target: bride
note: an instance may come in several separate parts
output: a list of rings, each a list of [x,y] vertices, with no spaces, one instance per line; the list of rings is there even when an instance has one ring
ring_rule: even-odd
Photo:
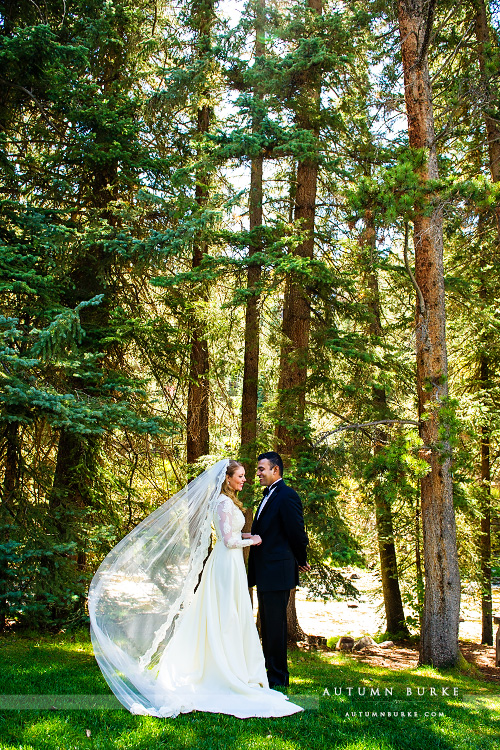
[[[237,495],[246,480],[244,467],[237,461],[223,459],[204,472],[143,521],[108,554],[91,582],[88,603],[95,656],[106,680],[117,697],[132,713],[168,717],[196,710],[234,715],[239,718],[286,716],[302,710],[279,692],[269,689],[263,654],[253,617],[242,551],[243,546],[262,543],[259,535],[241,534],[245,519]],[[203,568],[214,524],[217,541]]]

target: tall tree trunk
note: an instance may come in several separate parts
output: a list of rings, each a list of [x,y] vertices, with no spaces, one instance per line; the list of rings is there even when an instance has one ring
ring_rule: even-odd
[[[481,513],[479,541],[482,627],[482,643],[493,645],[493,630],[491,552],[491,472],[490,457],[491,431],[489,423],[483,423],[481,427],[480,452],[480,509]],[[489,393],[491,389],[492,375],[488,354],[489,344],[487,337],[487,333],[483,333],[480,341],[479,366],[479,380],[482,393]],[[488,305],[487,277],[489,273],[489,266],[488,259],[481,252],[479,257],[482,281],[479,293],[482,306]],[[479,234],[484,226],[484,214],[480,213],[478,224]]]
[[[279,419],[276,431],[278,449],[286,456],[296,456],[304,441],[307,364],[310,328],[310,311],[308,293],[303,280],[296,274],[290,273],[286,282],[283,312],[282,334],[283,338],[280,357],[279,396]],[[298,243],[294,252],[299,258],[312,258],[314,251],[314,234],[318,165],[317,159],[309,156],[299,160],[297,166],[294,217],[297,228],[303,235],[303,240]],[[320,74],[311,72],[308,80],[304,81],[300,94],[296,114],[297,125],[319,137],[318,125],[320,102]],[[295,596],[291,594],[287,613],[289,642],[305,637],[296,617]],[[307,6],[317,14],[322,14],[323,0],[308,0]]]
[[[247,276],[247,289],[250,293],[247,299],[245,318],[245,337],[243,386],[242,391],[241,442],[240,453],[246,470],[248,481],[246,495],[251,502],[253,498],[253,473],[255,469],[257,430],[258,381],[259,371],[260,298],[258,286],[261,278],[261,264],[252,260],[252,256],[262,251],[262,240],[260,232],[263,221],[263,157],[259,155],[251,159],[251,167],[249,204],[249,226],[252,240],[249,249],[249,266]],[[257,0],[255,20],[256,39],[255,44],[255,58],[257,62],[265,53],[265,0]],[[245,532],[250,531],[253,514],[252,506],[245,509]],[[261,118],[255,113],[253,119],[253,131],[258,133]],[[262,98],[256,89],[253,97],[256,104]],[[247,560],[249,550],[248,546],[244,551]]]
[[[76,543],[75,553],[65,552],[62,557],[69,565],[71,576],[77,570],[82,571],[86,565],[85,539],[79,530],[82,515],[92,506],[93,491],[97,468],[96,460],[98,445],[98,437],[78,434],[63,428],[60,433],[55,471],[51,490],[48,496],[48,515],[45,527],[57,544]],[[55,602],[52,608],[52,617],[56,621],[78,610],[85,598],[84,594],[73,606],[70,612],[66,606],[57,601],[61,593],[61,583],[66,586],[64,578],[64,566],[52,557],[42,559],[42,566],[49,571],[49,577],[43,584],[53,593]]]
[[[286,282],[284,302],[282,331],[284,340],[281,350],[280,362],[279,393],[279,407],[280,419],[276,433],[279,450],[290,456],[295,454],[304,441],[303,431],[304,425],[308,351],[310,328],[310,310],[307,292],[302,281],[291,272]],[[312,258],[314,247],[314,222],[318,165],[311,158],[298,162],[295,210],[295,220],[301,231],[307,232],[307,237],[296,247],[295,254],[303,258]]]
[[[420,503],[421,499],[419,491],[416,495],[414,523],[415,532],[415,559],[416,581],[416,591],[418,607],[419,623],[420,630],[422,630],[422,621],[424,601],[424,576],[422,567],[421,546],[421,520]]]
[[[481,517],[480,540],[481,588],[482,634],[482,644],[493,645],[492,599],[491,542],[491,483],[490,460],[490,429],[488,425],[482,425],[481,430]],[[480,376],[482,389],[488,389],[490,377],[488,362],[483,353],[480,362]]]
[[[447,434],[445,407],[448,389],[443,260],[443,237],[441,208],[435,205],[431,212],[416,207],[414,218],[415,280],[417,290],[416,322],[417,387],[421,437],[423,441],[422,456],[428,463],[429,471],[421,480],[421,500],[425,577],[425,589],[420,651],[420,663],[441,667],[455,665],[459,660],[458,633],[460,601],[460,582],[456,543],[456,530],[451,477],[451,449]],[[406,106],[410,147],[423,150],[426,157],[420,171],[422,187],[429,179],[437,179],[438,173],[431,91],[427,54],[433,15],[434,0],[398,0],[398,15],[404,76]]]
[[[209,355],[205,324],[194,314],[191,324],[191,353],[190,358],[187,415],[187,463],[192,464],[201,456],[209,453]],[[200,60],[206,59],[211,47],[211,31],[214,20],[214,0],[194,0],[191,5],[191,24],[196,36],[196,53]],[[210,184],[210,175],[206,166],[201,163],[201,147],[198,152],[200,160],[196,175],[195,199],[200,213],[205,208],[208,199]],[[205,103],[197,110],[197,135],[200,142],[209,130],[213,112],[211,107]],[[202,238],[196,238],[193,246],[192,268],[195,269],[200,266],[204,255],[208,249],[207,244]],[[209,98],[210,93],[208,89],[203,92],[202,99]]]
[[[287,640],[289,644],[294,645],[299,641],[303,641],[307,640],[307,636],[301,627],[297,617],[296,606],[296,589],[292,589],[290,592],[290,596],[287,608]]]
[[[391,505],[382,486],[377,482],[374,489],[377,533],[387,631],[394,634],[398,633],[409,635],[404,613],[400,588],[399,584]],[[369,293],[368,305],[371,315],[368,333],[374,338],[379,339],[384,335],[381,321],[380,298],[377,272],[375,266],[376,242],[376,233],[373,212],[367,209],[364,220],[364,230],[360,236],[361,256],[361,265]],[[389,414],[385,389],[381,386],[373,386],[372,394],[373,419],[380,420],[387,418]],[[377,429],[375,436],[374,455],[382,452],[388,441],[388,434],[382,429]]]
[[[96,436],[83,436],[62,428],[59,439],[56,466],[51,490],[48,496],[48,503],[50,522],[57,539],[62,542],[74,541],[74,512],[86,508],[90,503],[92,484],[96,469],[95,463],[98,440]]]
[[[399,582],[394,536],[392,512],[391,506],[382,488],[376,486],[374,493],[376,516],[376,522],[382,585],[386,618],[386,628],[389,633],[408,636],[409,632],[406,624]],[[375,455],[382,451],[387,442],[387,435],[384,431],[380,431],[377,436],[374,451]]]
[[[280,357],[279,398],[279,411],[280,417],[276,432],[278,449],[288,456],[295,454],[304,441],[303,431],[304,427],[308,351],[310,328],[310,310],[307,290],[302,279],[296,273],[290,273],[286,281],[284,301],[282,330],[283,340]],[[314,234],[318,165],[317,158],[307,157],[298,161],[296,177],[294,216],[296,227],[303,235],[303,240],[297,244],[293,254],[301,258],[312,258],[314,250]],[[296,112],[296,122],[299,127],[310,131],[318,138],[318,119],[320,103],[320,81],[317,75],[311,74],[310,80],[304,82],[301,93],[301,100]],[[308,7],[318,13],[322,14],[322,0],[308,0]]]

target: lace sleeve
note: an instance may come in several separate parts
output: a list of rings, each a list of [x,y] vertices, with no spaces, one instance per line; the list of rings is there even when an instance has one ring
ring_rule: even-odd
[[[230,549],[241,548],[252,545],[253,539],[241,539],[241,532],[237,533],[233,531],[233,514],[235,506],[233,502],[230,498],[225,498],[218,503],[217,511],[219,530],[225,546]]]

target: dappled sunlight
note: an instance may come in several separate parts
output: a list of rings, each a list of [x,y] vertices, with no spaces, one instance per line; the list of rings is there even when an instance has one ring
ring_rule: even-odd
[[[135,726],[131,731],[122,734],[116,739],[115,747],[119,749],[128,750],[135,747],[143,747],[155,743],[169,746],[177,742],[182,742],[182,747],[196,747],[199,736],[194,728],[184,723],[169,719],[159,720],[153,717],[138,717],[134,720]]]
[[[46,718],[38,718],[34,720],[25,727],[22,733],[22,739],[23,743],[34,743],[36,747],[56,747],[62,743],[68,743],[82,741],[86,738],[86,733],[74,727],[69,717],[59,714]]]

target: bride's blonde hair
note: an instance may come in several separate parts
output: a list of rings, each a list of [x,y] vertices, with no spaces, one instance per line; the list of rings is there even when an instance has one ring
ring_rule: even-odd
[[[237,494],[229,485],[227,479],[233,476],[235,472],[239,467],[244,468],[242,463],[231,459],[228,464],[226,472],[226,477],[222,485],[221,489],[221,493],[231,498],[236,506],[243,511],[243,505],[239,499],[238,500]]]

